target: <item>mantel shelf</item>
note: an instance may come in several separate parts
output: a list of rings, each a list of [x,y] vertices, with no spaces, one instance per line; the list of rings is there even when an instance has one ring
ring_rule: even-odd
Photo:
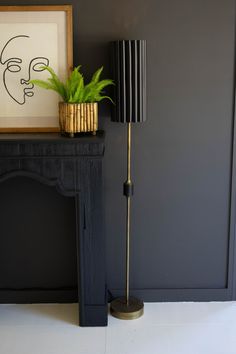
[[[27,142],[32,141],[32,142],[39,141],[62,142],[81,143],[97,143],[103,141],[105,136],[105,132],[100,130],[101,131],[98,131],[96,135],[88,134],[82,134],[78,135],[73,138],[67,137],[69,136],[64,136],[59,133],[0,133],[0,142],[11,141],[16,141],[20,142],[25,141]]]

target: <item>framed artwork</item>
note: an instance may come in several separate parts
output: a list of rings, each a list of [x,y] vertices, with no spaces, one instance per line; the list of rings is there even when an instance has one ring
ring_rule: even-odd
[[[33,85],[29,81],[33,79],[47,79],[50,75],[47,71],[43,70],[41,66],[48,65],[52,67],[62,80],[66,79],[68,72],[73,68],[73,46],[72,39],[73,35],[72,24],[72,5],[55,6],[51,5],[49,6],[0,6],[0,132],[48,132],[59,131],[58,114],[58,104],[60,97],[54,92],[42,89]]]

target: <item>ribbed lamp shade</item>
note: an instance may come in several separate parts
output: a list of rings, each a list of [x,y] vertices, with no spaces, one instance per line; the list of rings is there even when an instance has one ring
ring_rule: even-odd
[[[134,123],[139,122],[144,122],[146,119],[146,40],[120,40],[118,41],[112,42],[113,62],[113,77],[115,82],[114,91],[114,100],[115,104],[112,111],[112,121],[125,123],[132,122]]]

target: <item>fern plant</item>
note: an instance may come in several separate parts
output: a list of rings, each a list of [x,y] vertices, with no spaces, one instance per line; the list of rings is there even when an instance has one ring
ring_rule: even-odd
[[[42,69],[46,70],[50,73],[50,77],[46,80],[30,80],[30,83],[45,89],[52,90],[56,92],[60,95],[64,102],[69,103],[89,103],[98,102],[104,99],[108,99],[113,102],[109,96],[104,95],[103,89],[109,85],[114,85],[113,80],[108,79],[100,80],[100,77],[104,67],[99,68],[92,77],[91,81],[87,84],[84,83],[84,77],[80,71],[81,65],[74,68],[69,77],[65,83],[62,82],[52,68],[48,66],[42,66]]]

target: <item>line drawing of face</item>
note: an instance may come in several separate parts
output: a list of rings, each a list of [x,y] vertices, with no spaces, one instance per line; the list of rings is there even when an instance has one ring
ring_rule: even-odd
[[[22,58],[12,57],[5,60],[3,59],[6,54],[7,50],[10,46],[14,45],[15,41],[24,38],[28,39],[31,37],[27,35],[18,35],[9,39],[3,47],[0,54],[0,63],[6,66],[3,73],[3,84],[7,93],[14,101],[20,105],[24,105],[26,102],[26,98],[34,97],[34,85],[30,82],[33,72],[39,72],[43,71],[42,66],[49,66],[49,59],[45,57],[34,57],[26,64]]]

